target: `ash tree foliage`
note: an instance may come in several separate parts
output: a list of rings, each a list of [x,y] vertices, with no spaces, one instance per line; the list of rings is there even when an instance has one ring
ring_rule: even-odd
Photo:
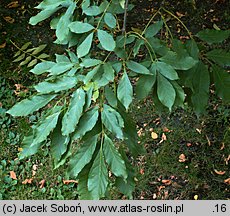
[[[81,0],[44,0],[37,6],[38,14],[30,19],[30,24],[35,25],[44,20],[51,17],[50,28],[55,30],[57,39],[55,43],[68,46],[66,54],[60,55],[56,54],[55,61],[43,61],[35,65],[29,72],[38,75],[46,74],[46,79],[34,86],[37,93],[29,98],[23,100],[12,107],[8,112],[13,116],[27,116],[42,108],[42,117],[32,128],[31,133],[22,140],[23,149],[18,158],[23,159],[34,154],[44,145],[49,145],[55,168],[68,163],[68,175],[76,178],[80,181],[77,188],[80,199],[99,199],[105,196],[111,185],[115,185],[121,192],[131,199],[135,184],[135,172],[129,160],[145,152],[143,147],[137,143],[136,127],[128,112],[134,96],[141,101],[151,93],[157,108],[165,107],[170,111],[178,107],[183,107],[185,103],[193,107],[198,116],[204,113],[208,103],[210,86],[214,85],[216,94],[226,102],[230,102],[230,75],[227,70],[230,66],[230,53],[226,50],[219,48],[218,43],[221,43],[230,36],[230,30],[210,29],[201,30],[194,37],[180,19],[162,7],[143,25],[143,29],[130,28],[134,30],[127,31],[126,22],[127,11],[132,10],[133,5],[124,0],[99,1]],[[172,35],[164,14],[168,14],[183,25],[190,36],[190,40],[182,42]],[[139,56],[140,52],[145,54],[144,58]]]

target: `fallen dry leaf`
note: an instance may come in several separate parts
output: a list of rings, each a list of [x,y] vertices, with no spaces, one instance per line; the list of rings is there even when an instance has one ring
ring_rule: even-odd
[[[179,157],[179,162],[181,162],[181,163],[186,161],[186,156],[183,154],[182,153]]]
[[[144,169],[140,169],[140,174],[143,175],[144,175],[145,172]]]
[[[172,130],[171,130],[166,127],[164,127],[163,130],[163,132],[172,132]]]
[[[44,187],[45,181],[44,179],[40,181],[39,184],[41,189]]]
[[[9,16],[5,16],[7,17],[3,17],[5,21],[12,24],[12,22],[13,24],[15,20],[11,17]]]
[[[151,132],[151,135],[152,139],[157,139],[158,138],[158,134],[154,132]]]
[[[206,138],[209,146],[211,146],[211,142],[208,136],[206,134]]]
[[[225,180],[224,179],[224,183],[229,184],[230,186],[230,178],[229,178]]]
[[[24,184],[31,184],[33,180],[33,178],[29,178],[31,179],[26,179],[21,183]]]
[[[214,172],[219,175],[223,175],[227,172],[225,171],[219,171],[215,169]]]
[[[190,143],[185,144],[188,146],[186,147],[191,147],[193,145]]]
[[[224,160],[227,166],[229,163],[230,159],[230,155],[228,155],[228,157],[224,159]]]
[[[199,196],[198,198],[198,195],[194,195],[194,200],[198,200]]]
[[[202,133],[201,129],[196,128],[196,130],[200,135]]]
[[[165,141],[167,140],[167,138],[164,132],[162,135],[162,140]]]
[[[179,12],[176,12],[176,15],[180,18],[185,16],[185,15]]]
[[[220,149],[221,150],[223,150],[225,148],[225,144],[223,142]]]
[[[11,179],[17,180],[16,173],[14,171],[10,171],[10,178],[13,178]]]
[[[19,5],[18,1],[14,1],[10,3],[6,6],[9,8],[15,8],[19,6]]]
[[[6,44],[6,42],[4,42],[4,43],[0,45],[1,50],[3,48],[5,48]]]
[[[63,184],[66,184],[67,185],[71,183],[75,183],[78,184],[78,181],[74,180],[63,180]]]
[[[165,180],[167,179],[163,180],[162,179],[162,183],[166,185],[171,185],[172,183],[172,181],[170,180]]]

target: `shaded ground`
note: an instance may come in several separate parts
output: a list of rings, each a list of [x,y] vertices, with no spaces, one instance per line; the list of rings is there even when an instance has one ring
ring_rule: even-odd
[[[134,199],[194,199],[195,194],[200,199],[230,199],[229,185],[223,182],[230,176],[229,164],[230,160],[230,132],[229,125],[230,107],[215,99],[210,100],[208,115],[198,120],[190,109],[180,110],[170,114],[158,113],[154,109],[151,97],[146,101],[133,105],[132,114],[136,118],[139,132],[140,140],[146,147],[147,155],[138,158],[137,164],[137,188],[134,195]],[[46,148],[42,149],[37,156],[33,156],[28,162],[23,161],[19,163],[14,161],[19,151],[21,137],[28,131],[29,126],[28,119],[24,118],[16,119],[5,115],[3,109],[7,109],[18,100],[28,96],[30,91],[26,91],[38,78],[29,73],[27,67],[18,67],[18,63],[12,63],[12,57],[17,50],[10,40],[21,47],[25,42],[31,41],[34,47],[45,42],[49,45],[46,51],[49,55],[63,50],[52,44],[53,38],[53,32],[48,29],[48,22],[44,22],[40,25],[34,27],[27,24],[30,17],[37,12],[32,8],[40,1],[20,1],[12,6],[8,0],[2,0],[0,4],[0,129],[0,198],[9,199],[73,199],[77,198],[75,183],[67,184],[63,182],[63,177],[64,168],[53,172],[51,159]],[[209,1],[197,1],[195,5],[190,1],[165,1],[165,7],[177,14],[194,34],[204,27],[213,28],[214,24],[223,30],[229,28],[230,16],[230,4],[228,0],[213,0]],[[142,20],[147,21],[150,13],[154,13],[160,6],[161,1],[146,1],[139,1],[133,13],[129,14],[128,23],[137,24],[137,28],[143,28]],[[178,36],[186,34],[178,23],[172,22]],[[9,175],[10,171],[14,171],[18,179],[12,179]],[[116,193],[111,195],[111,199],[122,198]],[[159,137],[154,139],[150,136],[153,131]],[[32,184],[24,181],[29,180],[33,177]],[[33,116],[31,122],[39,116]],[[16,84],[22,85],[18,90]],[[229,47],[229,42],[224,45]]]

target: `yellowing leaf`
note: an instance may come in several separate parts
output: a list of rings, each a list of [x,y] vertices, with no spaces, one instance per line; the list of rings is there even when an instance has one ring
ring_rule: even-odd
[[[151,135],[152,139],[157,139],[158,138],[158,134],[154,132],[151,132]]]
[[[17,180],[17,179],[16,175],[14,171],[10,171],[10,178],[13,178],[11,179]]]
[[[24,149],[19,147],[18,150],[20,152]]]

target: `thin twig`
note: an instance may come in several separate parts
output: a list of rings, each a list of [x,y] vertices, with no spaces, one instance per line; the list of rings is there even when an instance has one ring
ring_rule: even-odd
[[[122,34],[124,35],[126,31],[127,16],[128,4],[128,0],[126,0],[125,5],[124,18],[123,23]]]

